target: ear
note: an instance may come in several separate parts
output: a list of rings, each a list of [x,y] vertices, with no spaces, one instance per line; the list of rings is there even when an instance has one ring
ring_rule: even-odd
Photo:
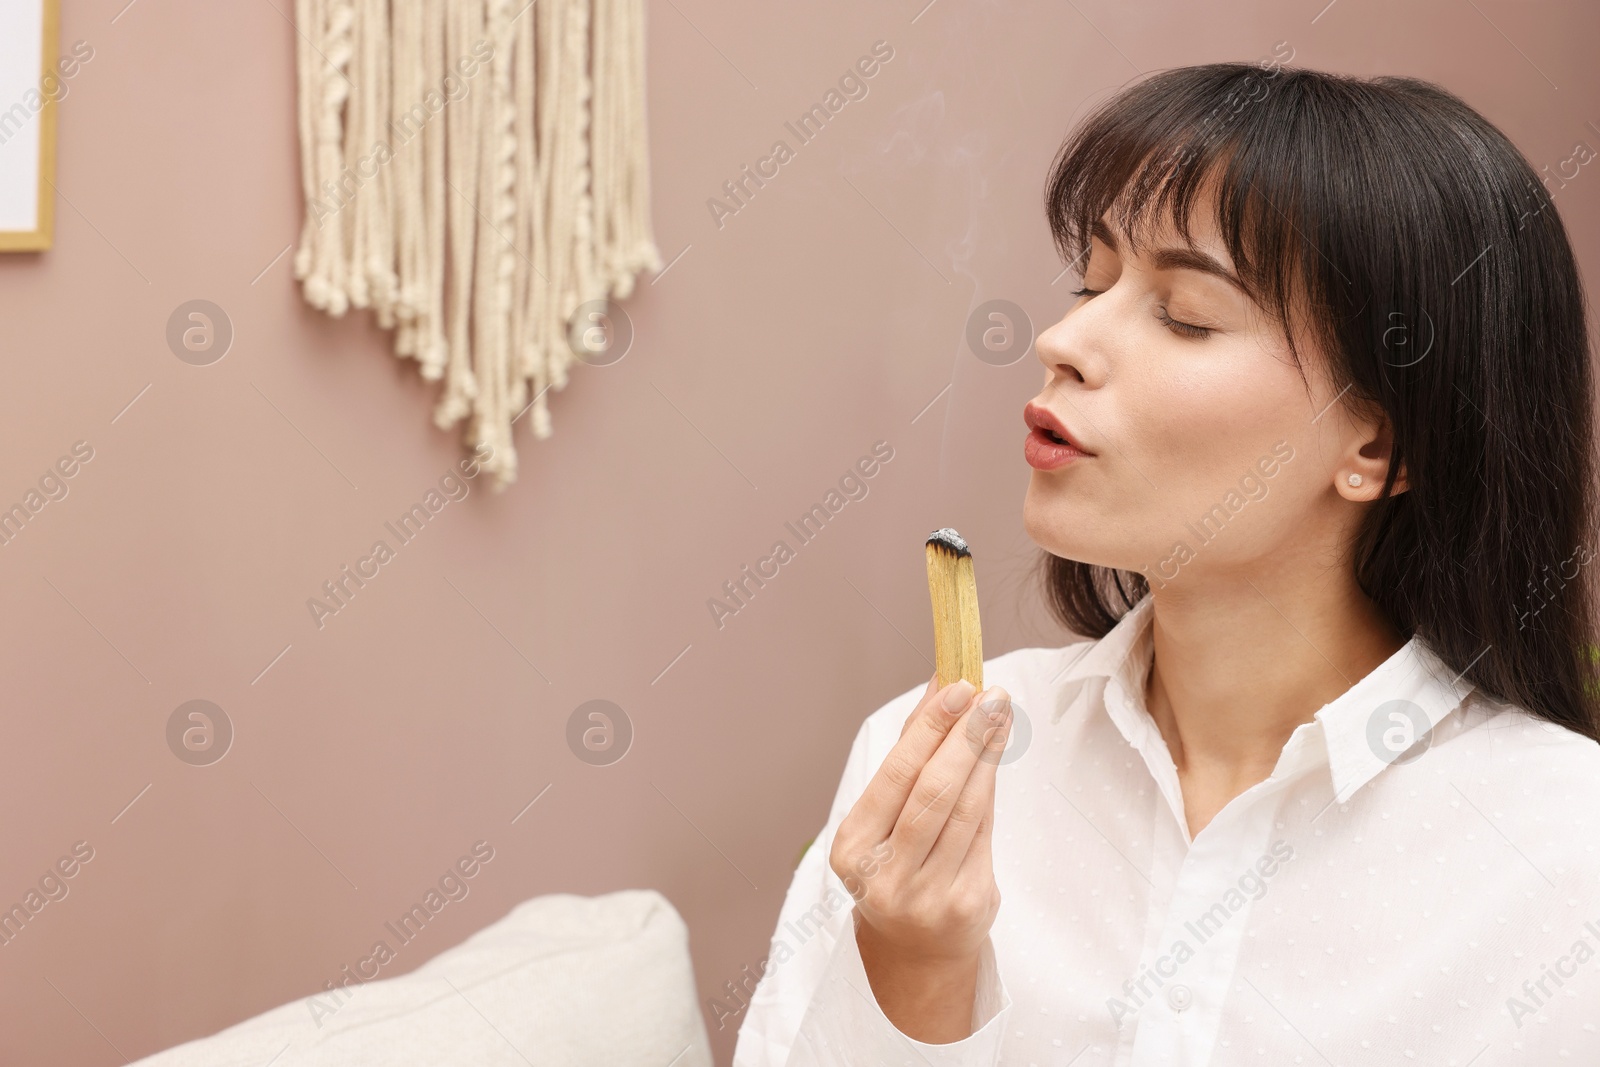
[[[1392,425],[1387,415],[1378,408],[1367,414],[1350,413],[1345,458],[1334,470],[1334,489],[1346,499],[1356,502],[1375,501],[1380,495],[1389,468],[1393,445]],[[1397,495],[1408,488],[1403,462],[1398,472],[1391,495]],[[1352,475],[1359,475],[1360,485],[1350,485]]]

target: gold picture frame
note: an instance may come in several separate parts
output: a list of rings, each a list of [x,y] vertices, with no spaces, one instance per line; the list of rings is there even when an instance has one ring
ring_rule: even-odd
[[[0,201],[0,252],[31,252],[49,249],[53,242],[57,101],[59,94],[45,89],[45,78],[54,70],[59,44],[59,0],[0,0],[0,15],[9,23],[31,19],[31,9],[37,8],[40,33],[38,70],[31,73],[31,89],[41,102],[37,112],[33,112],[27,96],[16,97],[14,84],[6,88],[7,97],[0,97],[0,134],[9,134],[0,141],[0,152],[11,137],[25,134],[28,126],[36,126],[37,169],[33,224],[32,228],[7,228],[4,213],[15,213],[15,204]],[[27,178],[10,175],[0,194],[14,195]],[[0,28],[0,32],[10,32],[10,25]]]

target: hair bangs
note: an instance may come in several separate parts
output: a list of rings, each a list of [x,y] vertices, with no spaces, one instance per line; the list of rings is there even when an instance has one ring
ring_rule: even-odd
[[[1319,345],[1332,343],[1319,317],[1294,317],[1299,300],[1314,306],[1328,303],[1321,273],[1303,260],[1318,255],[1306,236],[1316,228],[1297,213],[1319,200],[1313,191],[1294,187],[1298,173],[1284,164],[1305,146],[1293,143],[1303,127],[1297,94],[1274,85],[1292,86],[1292,79],[1243,62],[1181,69],[1133,87],[1099,106],[1056,153],[1045,189],[1046,212],[1055,246],[1069,267],[1083,269],[1096,227],[1104,217],[1135,256],[1144,247],[1155,224],[1168,219],[1183,242],[1196,251],[1190,224],[1197,205],[1212,212],[1216,228],[1248,296],[1283,332],[1297,366],[1303,366],[1295,341],[1296,325],[1309,329]]]

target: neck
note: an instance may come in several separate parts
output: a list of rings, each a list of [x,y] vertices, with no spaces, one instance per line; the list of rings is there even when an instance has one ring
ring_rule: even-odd
[[[1189,813],[1192,834],[1232,797],[1270,775],[1292,731],[1395,653],[1405,640],[1349,575],[1279,585],[1258,574],[1252,578],[1229,579],[1186,590],[1164,589],[1154,592],[1152,631],[1154,654],[1145,694],[1147,707],[1165,739],[1189,801],[1192,783],[1195,803]]]

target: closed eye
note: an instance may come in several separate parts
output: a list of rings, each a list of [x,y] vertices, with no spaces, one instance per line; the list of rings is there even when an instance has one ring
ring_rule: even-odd
[[[1195,338],[1204,338],[1213,331],[1209,328],[1201,327],[1171,319],[1167,314],[1165,308],[1159,308],[1157,319],[1174,332],[1184,336]]]
[[[1182,336],[1198,339],[1203,338],[1213,332],[1211,328],[1201,327],[1170,318],[1164,307],[1158,309],[1157,319],[1166,327],[1173,332]],[[1072,291],[1071,296],[1093,296],[1098,295],[1104,291],[1085,288],[1080,288]]]

